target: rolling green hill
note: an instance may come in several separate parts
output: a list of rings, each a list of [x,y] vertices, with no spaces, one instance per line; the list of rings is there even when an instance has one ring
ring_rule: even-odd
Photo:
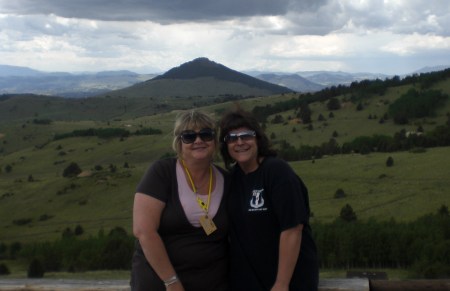
[[[168,97],[176,97],[181,98],[202,96],[211,99],[215,97],[226,96],[238,96],[242,97],[257,96],[266,96],[292,92],[291,89],[264,81],[233,70],[212,61],[206,58],[198,58],[171,69],[164,74],[152,79],[123,89],[113,91],[102,95],[117,97],[124,96],[133,98],[138,97],[148,97],[165,100]]]
[[[86,236],[118,226],[131,230],[131,211],[135,186],[145,170],[152,161],[171,154],[171,132],[174,120],[180,110],[147,114],[142,113],[137,102],[135,108],[139,113],[130,110],[131,106],[124,110],[119,98],[106,98],[108,107],[92,107],[89,114],[81,115],[83,103],[69,107],[50,98],[47,110],[43,106],[37,115],[32,111],[42,105],[30,103],[26,98],[21,102],[16,99],[16,114],[22,107],[24,111],[12,118],[0,118],[0,242],[47,240],[58,238],[67,227],[74,229],[77,224],[84,228]],[[449,205],[450,147],[435,147],[420,151],[406,152],[335,155],[312,160],[290,162],[293,167],[306,183],[310,191],[311,208],[314,214],[313,221],[331,221],[337,217],[344,204],[351,204],[359,219],[369,219],[411,221],[422,215],[435,211],[442,205]],[[416,131],[419,125],[423,127],[425,133],[446,122],[450,106],[450,101],[436,111],[435,116],[412,119],[408,124],[396,125],[391,118],[379,124],[379,118],[385,114],[389,106],[405,92],[419,84],[390,86],[384,94],[368,94],[363,101],[363,109],[357,109],[358,103],[349,101],[351,96],[340,95],[341,109],[332,111],[334,117],[330,117],[325,101],[317,101],[309,104],[312,111],[312,130],[295,117],[295,107],[267,117],[266,130],[278,148],[284,139],[294,146],[307,145],[318,145],[328,142],[335,131],[337,143],[342,144],[363,135],[383,134],[391,136],[403,129],[407,131]],[[90,128],[117,128],[129,130],[130,135],[125,137],[102,138],[94,137],[73,137],[54,140],[55,134],[63,134]],[[297,94],[283,94],[239,100],[240,105],[250,111],[256,106],[270,105],[304,97]],[[201,107],[218,119],[224,111],[233,107],[232,101]],[[65,178],[61,174],[71,162],[77,163],[83,171],[79,177]],[[432,88],[450,95],[450,81],[447,79],[433,84]],[[136,135],[132,133],[145,128],[161,129],[162,134],[146,135]],[[0,101],[1,114],[11,109],[11,98]],[[340,187],[347,195],[343,198],[337,199],[333,196]],[[386,160],[390,155],[394,161],[394,167],[386,167]],[[272,123],[277,114],[285,120],[281,123]],[[188,108],[192,107],[192,100],[181,98]],[[63,117],[73,113],[72,120]],[[38,121],[50,118],[48,124]],[[148,100],[150,109],[155,104]],[[317,120],[321,114],[326,120]],[[89,102],[83,106],[92,106]],[[369,119],[369,115],[378,117]]]
[[[76,120],[96,120],[129,119],[141,116],[146,116],[175,110],[195,108],[218,103],[222,103],[228,100],[240,100],[257,96],[267,96],[292,92],[290,89],[255,78],[233,70],[204,58],[199,58],[181,65],[153,79],[118,90],[114,90],[94,97],[79,99],[71,99],[44,95],[24,94],[5,94],[0,96],[0,122],[25,122],[31,119],[46,119],[71,121]]]

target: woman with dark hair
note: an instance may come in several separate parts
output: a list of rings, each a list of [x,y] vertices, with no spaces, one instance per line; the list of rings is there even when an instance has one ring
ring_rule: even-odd
[[[307,189],[302,181],[286,162],[276,157],[276,152],[271,148],[269,140],[256,119],[249,113],[239,109],[224,115],[220,122],[220,149],[225,165],[231,172],[231,188],[228,205],[228,214],[230,218],[231,266],[231,291],[262,290],[280,291],[297,290],[313,291],[318,289],[318,266],[316,246],[313,240],[309,223],[310,209]]]

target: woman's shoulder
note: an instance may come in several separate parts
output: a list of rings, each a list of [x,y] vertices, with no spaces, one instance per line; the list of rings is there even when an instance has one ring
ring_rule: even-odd
[[[288,177],[295,173],[291,166],[284,160],[276,157],[266,157],[263,162],[261,169],[262,167],[263,176],[266,178],[270,177],[283,180],[283,179]]]
[[[277,157],[266,157],[263,162],[264,168],[266,168],[268,170],[278,170],[286,168],[291,168],[288,163],[284,160]]]
[[[151,163],[149,167],[148,166],[147,174],[156,173],[171,173],[173,169],[175,169],[177,159],[172,157],[170,158],[165,158],[157,160]]]
[[[154,161],[151,165],[151,167],[171,167],[175,165],[177,160],[175,157],[170,157],[168,158],[164,158]]]
[[[214,163],[213,165],[222,175],[227,176],[230,174],[227,170],[220,166]]]

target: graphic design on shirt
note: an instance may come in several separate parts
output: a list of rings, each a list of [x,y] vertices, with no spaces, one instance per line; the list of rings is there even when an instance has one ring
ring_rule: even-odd
[[[257,190],[253,190],[252,192],[252,196],[250,200],[250,208],[247,210],[252,211],[266,211],[267,209],[267,208],[262,206],[264,206],[264,200],[263,195],[264,189],[261,189]]]

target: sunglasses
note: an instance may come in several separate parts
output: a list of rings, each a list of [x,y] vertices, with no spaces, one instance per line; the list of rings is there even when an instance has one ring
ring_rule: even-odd
[[[243,141],[247,141],[251,140],[256,136],[256,132],[254,131],[243,131],[241,132],[233,133],[229,133],[224,137],[224,141],[227,143],[233,143],[237,142],[239,138]]]
[[[214,140],[215,135],[215,131],[209,128],[204,128],[197,132],[193,130],[187,130],[183,131],[180,135],[180,137],[183,143],[188,144],[194,143],[198,136],[201,140],[205,142]]]

